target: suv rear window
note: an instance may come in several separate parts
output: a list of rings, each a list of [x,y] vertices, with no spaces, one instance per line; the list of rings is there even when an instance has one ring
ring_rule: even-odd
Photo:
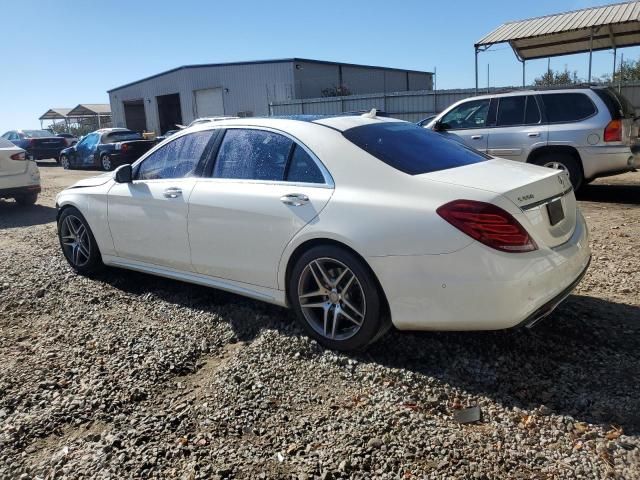
[[[407,122],[385,122],[360,126],[348,129],[343,132],[345,138],[375,157],[394,168],[410,175],[416,175],[468,165],[484,161],[491,158],[466,146],[459,141],[446,138],[443,134],[437,133]]]
[[[551,94],[541,94],[540,97],[545,109],[547,120],[550,123],[569,122],[578,121],[594,115],[597,111],[595,106],[588,96],[582,93],[553,93]]]
[[[612,119],[629,118],[635,118],[635,109],[628,99],[611,88],[599,88],[594,90],[594,91],[606,105],[611,115]]]

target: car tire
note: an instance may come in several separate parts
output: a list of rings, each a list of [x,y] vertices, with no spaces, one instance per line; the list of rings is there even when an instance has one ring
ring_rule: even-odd
[[[113,170],[113,163],[109,155],[107,154],[103,154],[100,158],[100,168],[104,171],[109,171]]]
[[[72,169],[71,163],[69,159],[66,155],[60,155],[60,162],[59,162],[63,169],[68,170]]]
[[[354,254],[342,248],[331,245],[312,247],[298,258],[289,275],[288,284],[289,299],[299,323],[306,333],[327,348],[342,351],[353,351],[362,350],[382,336],[389,328],[391,323],[386,311],[384,297],[376,279],[366,264]]]
[[[71,267],[78,273],[85,275],[89,275],[98,271],[103,267],[101,256],[97,243],[86,220],[77,208],[73,207],[68,207],[63,210],[58,219],[57,225],[59,242],[65,258]]]
[[[580,163],[575,157],[569,154],[561,152],[556,153],[549,153],[541,155],[532,162],[537,165],[557,169],[564,170],[568,172],[573,189],[577,192],[584,182],[584,177]]]
[[[30,206],[35,204],[39,195],[36,193],[28,193],[30,194],[26,194],[18,196],[14,198],[17,203],[22,206]]]

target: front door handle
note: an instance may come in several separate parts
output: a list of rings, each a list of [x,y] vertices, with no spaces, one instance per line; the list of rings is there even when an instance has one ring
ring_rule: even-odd
[[[539,132],[529,132],[528,135],[528,137],[533,138],[541,136]]]
[[[475,140],[479,140],[483,138],[483,135],[473,135],[472,134],[471,139]]]
[[[307,195],[295,193],[291,193],[293,194],[288,194],[281,197],[280,199],[284,204],[292,206],[301,206],[308,203],[309,199]]]
[[[163,194],[165,198],[177,198],[181,196],[183,191],[179,188],[175,187],[171,187],[164,190]]]

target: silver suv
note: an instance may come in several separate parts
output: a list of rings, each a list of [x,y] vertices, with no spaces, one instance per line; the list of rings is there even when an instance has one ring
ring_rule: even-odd
[[[568,171],[574,190],[598,177],[634,170],[638,162],[635,155],[638,132],[634,108],[626,98],[609,87],[581,87],[578,88],[517,91],[508,93],[475,97],[457,102],[428,123],[425,127],[448,134],[456,134],[467,145],[493,156],[560,169]]]

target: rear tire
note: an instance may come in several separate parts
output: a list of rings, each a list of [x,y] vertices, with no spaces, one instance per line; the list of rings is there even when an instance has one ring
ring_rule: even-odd
[[[72,168],[71,165],[69,158],[65,155],[61,155],[60,158],[59,164],[66,170],[70,170]]]
[[[113,163],[108,154],[103,154],[100,158],[100,166],[103,171],[109,171],[113,170]]]
[[[306,333],[327,348],[342,351],[362,350],[372,343],[388,330],[390,323],[386,311],[384,298],[373,275],[369,269],[358,257],[344,249],[331,245],[313,247],[302,254],[295,264],[288,280],[288,294],[299,323]]]
[[[18,196],[15,197],[15,200],[19,205],[24,206],[30,206],[35,204],[39,195],[36,193],[30,193],[32,194],[26,194]]]
[[[580,163],[575,157],[570,154],[561,152],[552,152],[541,155],[531,162],[532,163],[537,165],[566,171],[569,175],[572,186],[575,191],[578,191],[584,182],[584,177]]]
[[[101,256],[97,243],[87,222],[79,210],[74,207],[67,207],[62,211],[57,222],[58,228],[58,236],[62,251],[65,258],[72,268],[78,273],[84,275],[89,275],[98,271],[103,267]]]

